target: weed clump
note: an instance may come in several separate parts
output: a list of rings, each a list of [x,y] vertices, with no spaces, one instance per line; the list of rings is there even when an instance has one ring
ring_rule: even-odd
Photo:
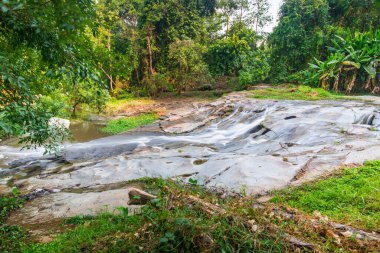
[[[157,115],[153,113],[146,113],[131,117],[126,117],[118,119],[108,121],[106,127],[102,128],[102,132],[103,131],[107,133],[114,134],[122,133],[135,128],[153,123],[154,121],[158,119]]]

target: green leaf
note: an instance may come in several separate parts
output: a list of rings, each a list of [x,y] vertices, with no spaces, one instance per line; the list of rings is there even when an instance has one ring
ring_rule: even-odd
[[[366,66],[363,67],[370,76],[372,79],[376,77],[376,70],[372,65],[371,63],[370,65]]]

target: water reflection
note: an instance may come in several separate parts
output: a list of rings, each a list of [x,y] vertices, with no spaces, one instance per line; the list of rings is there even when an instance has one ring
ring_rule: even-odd
[[[75,143],[85,142],[104,137],[109,136],[109,134],[102,132],[101,129],[105,126],[105,122],[95,121],[82,121],[78,122],[72,122],[70,125],[70,129],[71,135],[70,142]]]

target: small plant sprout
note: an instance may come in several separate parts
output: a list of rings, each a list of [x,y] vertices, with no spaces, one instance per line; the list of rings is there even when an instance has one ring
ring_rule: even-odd
[[[192,178],[188,178],[190,179],[188,180],[191,185],[196,186],[198,184],[198,180]]]

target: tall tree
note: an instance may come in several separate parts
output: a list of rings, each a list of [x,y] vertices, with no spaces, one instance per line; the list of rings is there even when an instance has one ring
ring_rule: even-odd
[[[117,81],[126,82],[130,80],[132,71],[137,64],[136,40],[136,36],[135,32],[137,24],[137,15],[135,7],[139,5],[139,2],[126,0],[122,1],[108,0],[100,0],[97,4],[96,32],[89,34],[95,50],[94,59],[109,84],[109,89],[112,93]]]
[[[165,0],[145,0],[138,19],[138,23],[142,45],[146,49],[145,53],[147,73],[151,75],[157,70],[164,69],[168,62],[169,45],[177,40],[190,39],[197,41],[207,37],[207,31],[205,25],[205,18],[211,15],[215,12],[216,4],[214,1],[203,1],[189,0],[185,1]]]
[[[91,0],[78,1],[74,0],[54,0],[48,1],[25,0],[23,1],[0,1],[0,116],[1,120],[0,129],[1,134],[23,135],[22,140],[30,145],[39,145],[46,144],[48,148],[53,148],[65,133],[62,129],[48,123],[50,117],[54,116],[56,108],[47,107],[41,99],[41,96],[57,88],[58,84],[57,80],[68,72],[74,75],[83,77],[90,74],[82,68],[84,60],[83,56],[87,54],[85,28],[91,27],[95,11]]]
[[[260,29],[266,26],[272,19],[273,18],[269,15],[269,11],[270,5],[268,1],[269,0],[252,0],[250,6],[249,14],[250,22],[250,23],[254,25],[254,26],[256,33],[259,33],[259,29]]]
[[[367,31],[378,28],[380,24],[380,16],[375,4],[376,0],[350,0],[346,1],[340,0],[285,0],[280,10],[279,23],[269,38],[269,42],[272,52],[271,59],[272,71],[271,76],[277,81],[286,79],[289,74],[295,73],[306,68],[311,60],[315,57],[321,59],[326,58],[328,54],[327,49],[331,44],[331,39],[336,35],[343,34],[345,30]]]
[[[235,0],[220,0],[218,6],[222,16],[222,18],[226,32],[225,30],[225,36],[227,37],[228,35],[231,24],[232,24],[235,13],[239,10],[239,5],[237,1]],[[243,7],[243,3],[242,1],[240,6],[241,8]],[[242,12],[241,17],[243,17],[243,13]]]
[[[277,26],[269,37],[269,42],[272,51],[271,58],[271,67],[272,65],[271,75],[275,81],[280,81],[286,78],[289,74],[294,73],[308,66],[307,64],[314,56],[319,56],[325,47],[325,42],[329,32],[327,31],[329,16],[328,14],[329,8],[327,1],[323,0],[286,0],[281,7],[280,12],[279,22]]]

